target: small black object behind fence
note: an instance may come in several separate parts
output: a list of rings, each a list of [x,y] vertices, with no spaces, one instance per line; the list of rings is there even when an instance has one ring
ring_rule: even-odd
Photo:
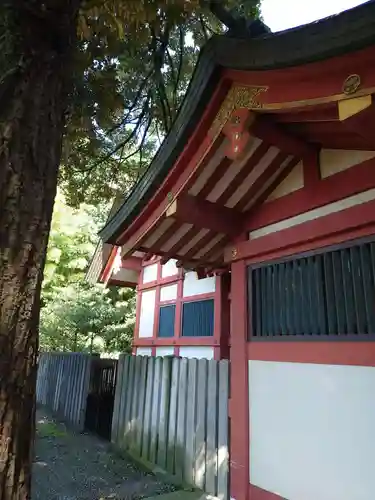
[[[117,365],[117,360],[94,358],[91,364],[90,386],[87,399],[85,423],[85,430],[95,433],[105,439],[110,440],[111,436],[111,431],[115,392]]]

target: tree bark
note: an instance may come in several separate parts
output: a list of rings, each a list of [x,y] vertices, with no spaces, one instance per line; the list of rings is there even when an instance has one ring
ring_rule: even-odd
[[[35,412],[35,391],[40,295],[46,251],[58,176],[65,114],[69,92],[70,67],[75,39],[75,22],[79,0],[48,0],[44,2],[34,2],[30,0],[12,0],[8,6],[9,32],[14,40],[12,57],[19,56],[19,60],[6,78],[0,79],[0,500],[25,500],[30,498],[30,491]]]

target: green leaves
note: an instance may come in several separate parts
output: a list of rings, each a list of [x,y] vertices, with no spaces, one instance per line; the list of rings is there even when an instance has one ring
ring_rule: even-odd
[[[70,104],[60,176],[60,185],[69,203],[77,205],[83,202],[95,203],[99,200],[111,200],[120,192],[125,196],[152,159],[160,143],[172,125],[181,104],[195,66],[199,49],[213,33],[223,32],[223,25],[208,9],[212,2],[173,0],[83,0],[78,22],[78,41],[74,70],[72,74],[74,84]],[[252,17],[259,14],[259,0],[250,0],[239,3],[233,0],[224,0],[220,5]]]
[[[70,209],[61,193],[57,194],[48,250],[43,287],[43,307],[41,311],[40,330],[40,345],[42,350],[55,350],[101,352],[107,353],[128,351],[130,347],[135,319],[135,295],[133,290],[125,289],[106,289],[101,285],[92,286],[84,281],[85,270],[94,252],[99,227],[103,224],[109,207],[102,205],[95,207],[81,204],[77,209]]]

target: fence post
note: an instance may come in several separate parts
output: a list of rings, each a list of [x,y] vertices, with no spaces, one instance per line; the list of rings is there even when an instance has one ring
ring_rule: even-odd
[[[167,356],[162,359],[160,403],[159,430],[158,429],[159,437],[159,442],[157,458],[157,463],[161,468],[166,469],[167,465],[168,439],[168,432],[169,412],[170,402],[171,386],[172,364],[172,358]]]

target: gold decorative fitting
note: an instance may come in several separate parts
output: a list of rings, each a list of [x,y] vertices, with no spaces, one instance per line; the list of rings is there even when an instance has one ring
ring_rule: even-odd
[[[246,109],[250,110],[254,109],[258,109],[262,107],[262,103],[258,99],[260,94],[268,90],[268,87],[260,86],[232,86],[227,95],[214,121],[210,131],[214,136],[218,135],[224,126],[231,118],[233,111],[240,109]],[[232,122],[236,119],[239,117],[233,117]]]
[[[232,254],[232,258],[236,258],[236,257],[238,253],[236,248],[233,248],[231,254]]]
[[[361,79],[359,75],[357,74],[353,74],[349,76],[348,76],[344,82],[342,89],[344,94],[349,95],[354,94],[358,89],[361,83]]]

